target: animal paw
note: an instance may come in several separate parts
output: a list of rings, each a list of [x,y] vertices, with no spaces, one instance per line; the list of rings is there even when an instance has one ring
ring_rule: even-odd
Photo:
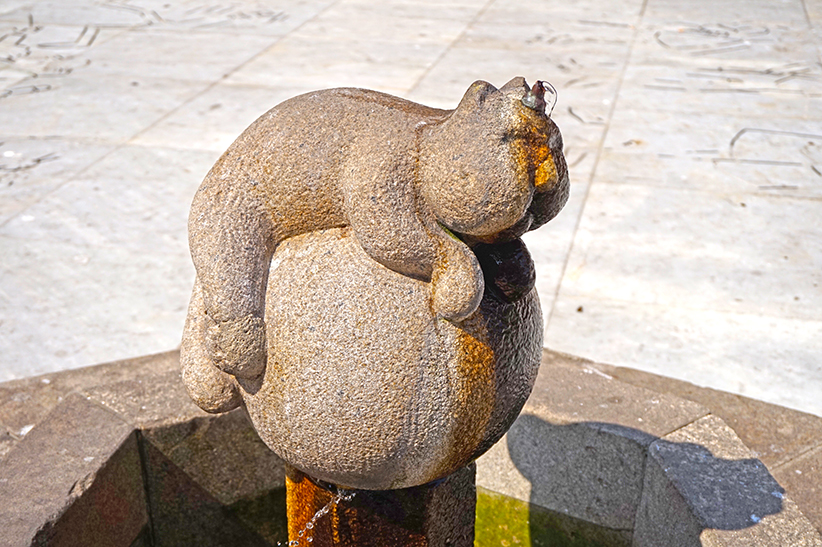
[[[432,303],[434,312],[437,316],[453,321],[460,321],[465,319],[475,312],[481,302],[484,290],[484,283],[482,271],[476,258],[468,247],[460,245],[465,249],[459,249],[456,253],[452,253],[436,268],[432,281],[433,298]]]
[[[220,413],[229,411],[241,405],[243,401],[241,394],[234,378],[206,362],[198,362],[194,359],[182,357],[182,377],[188,393],[198,406],[209,413]]]
[[[529,252],[520,238],[508,242],[493,244],[479,244],[474,246],[473,250],[481,265],[485,280],[485,287],[500,300],[507,303],[512,303],[518,301],[531,292],[535,284],[536,277],[534,264]]]
[[[265,324],[263,319],[252,315],[248,315],[239,318],[214,324],[207,329],[206,344],[210,356],[215,365],[221,370],[238,378],[251,379],[256,378],[264,373],[266,362],[266,349]]]

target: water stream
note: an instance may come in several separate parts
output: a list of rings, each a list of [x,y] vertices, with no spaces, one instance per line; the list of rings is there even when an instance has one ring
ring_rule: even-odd
[[[278,547],[292,547],[300,545],[303,539],[309,544],[313,542],[313,534],[305,538],[306,532],[312,531],[318,519],[326,514],[335,506],[342,501],[351,501],[355,496],[357,491],[338,489],[332,499],[316,512],[306,524],[303,529],[298,532],[298,539],[292,540],[286,543],[280,542],[277,543]]]

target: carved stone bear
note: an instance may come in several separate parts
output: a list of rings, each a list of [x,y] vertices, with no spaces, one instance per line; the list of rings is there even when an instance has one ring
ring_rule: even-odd
[[[515,78],[500,89],[480,80],[470,86],[455,111],[434,109],[377,92],[358,89],[332,89],[305,94],[283,102],[259,118],[227,150],[207,175],[194,199],[189,220],[190,246],[197,276],[182,352],[184,377],[193,399],[206,411],[223,412],[242,403],[237,381],[259,382],[265,372],[268,355],[265,313],[267,283],[273,255],[282,241],[302,234],[345,227],[370,258],[395,272],[428,284],[433,316],[460,323],[476,311],[484,294],[483,273],[472,246],[510,241],[554,218],[567,200],[569,185],[560,132],[545,112],[542,81],[530,89],[523,78]]]

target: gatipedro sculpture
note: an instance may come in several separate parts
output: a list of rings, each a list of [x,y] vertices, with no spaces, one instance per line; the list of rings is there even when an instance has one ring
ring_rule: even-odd
[[[223,412],[243,404],[262,439],[290,465],[312,477],[349,488],[383,490],[417,486],[444,477],[465,466],[495,443],[513,422],[529,394],[538,369],[542,342],[542,322],[531,259],[519,236],[550,221],[567,202],[569,184],[560,133],[546,111],[544,82],[529,87],[523,78],[515,78],[499,89],[481,80],[471,85],[455,110],[437,110],[377,92],[358,89],[332,89],[300,95],[275,107],[252,124],[214,165],[195,196],[189,221],[190,244],[197,275],[182,343],[182,376],[192,398],[208,412]]]

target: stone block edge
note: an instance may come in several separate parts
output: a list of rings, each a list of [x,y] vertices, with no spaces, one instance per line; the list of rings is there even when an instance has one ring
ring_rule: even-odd
[[[73,377],[75,380],[63,382],[73,389],[64,395],[77,391],[83,391],[104,385],[109,385],[128,380],[137,380],[144,376],[178,370],[179,351],[175,350],[169,352],[118,361],[67,371],[46,374],[35,377],[21,379],[0,383],[0,389],[12,387],[18,390],[35,392],[59,378]],[[607,375],[616,370],[627,370],[622,367],[614,367],[571,355],[563,354],[546,349],[543,353],[543,366],[553,363],[560,363],[566,366],[576,366],[582,368],[594,367]],[[660,386],[669,381],[674,384],[679,381],[653,375]],[[637,385],[637,383],[623,380],[619,374],[614,374],[613,380],[622,384]],[[26,437],[24,435],[14,439],[14,445]],[[707,389],[694,386],[696,390]],[[482,482],[478,480],[478,485],[482,487]],[[647,385],[639,386],[650,389]],[[43,379],[49,380],[45,385]],[[122,419],[124,417],[112,412]],[[0,459],[1,467],[4,459]],[[676,393],[673,389],[670,393]]]

